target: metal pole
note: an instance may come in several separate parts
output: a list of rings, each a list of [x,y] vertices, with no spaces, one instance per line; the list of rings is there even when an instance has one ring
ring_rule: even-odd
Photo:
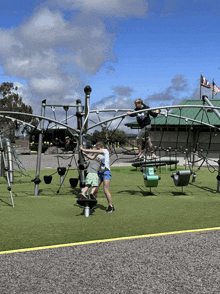
[[[77,129],[80,130],[82,129],[82,120],[83,106],[81,104],[81,100],[79,99],[78,98],[76,102],[77,104],[76,110],[77,122]],[[85,164],[84,163],[84,161],[82,153],[80,149],[80,145],[81,147],[83,143],[82,137],[82,133],[80,132],[79,136],[78,153],[79,161],[77,162],[81,165]],[[81,170],[80,168],[79,172],[80,182],[80,186],[81,188],[85,187],[85,177],[84,170]]]
[[[63,186],[63,182],[64,180],[63,176],[60,176],[60,186]]]
[[[214,107],[215,106],[211,103],[206,95],[203,95],[202,98],[204,102],[205,102],[210,106]],[[218,110],[217,109],[213,109],[213,111],[217,116],[220,120],[220,114]]]
[[[218,174],[216,178],[217,178],[217,192],[220,192],[220,155],[219,153],[218,167]]]
[[[201,86],[202,78],[202,74],[200,72],[200,97],[199,97],[201,100]]]
[[[63,106],[64,111],[65,109],[66,115],[66,126],[68,124],[67,119],[67,113],[69,109],[69,106]]]
[[[1,172],[0,176],[3,176],[4,178],[5,174],[5,168],[4,164],[3,151],[1,151]]]
[[[40,172],[41,158],[42,148],[43,138],[44,120],[43,118],[40,123],[40,125],[41,131],[39,135],[38,148],[37,158],[36,171],[35,183],[34,196],[38,196],[38,191],[40,180],[39,175],[40,177]],[[45,117],[45,111],[46,103],[46,99],[42,101],[41,114],[42,117]]]
[[[192,182],[195,182],[196,176],[196,171],[192,173],[193,177],[192,178]]]
[[[169,147],[169,156],[171,162],[171,147]],[[171,163],[170,165],[170,172],[171,170]]]
[[[89,113],[89,108],[90,94],[92,90],[90,86],[86,86],[84,89],[85,95],[85,114],[84,119],[86,120],[85,123],[84,127],[85,133],[87,132],[88,124],[88,117],[87,117]]]
[[[79,148],[83,143],[82,132],[83,130],[82,127],[86,133],[88,126],[88,122],[89,106],[90,94],[92,90],[90,86],[86,86],[84,89],[85,95],[85,117],[84,126],[82,126],[83,107],[81,105],[81,100],[78,99],[76,102],[77,104],[76,117],[77,115],[77,129],[81,130],[80,134],[79,135],[79,142],[78,149],[79,163],[82,167],[84,163],[84,159],[81,151]],[[80,183],[80,187],[83,188],[85,187],[85,175],[84,170],[79,169]]]
[[[175,149],[175,160],[177,160],[177,149]],[[175,170],[177,170],[177,163],[175,163]]]
[[[13,166],[12,154],[12,150],[10,140],[8,139],[6,139],[6,146],[7,154],[8,166],[9,180],[12,185],[14,182]]]
[[[8,186],[8,190],[10,194],[12,206],[14,209],[14,204],[13,197],[11,189],[9,177],[8,170],[6,171],[6,175]],[[0,148],[4,163],[4,168],[6,163],[5,161],[6,161],[3,147],[1,135],[0,136]]]
[[[213,76],[212,89],[212,99],[214,99],[214,78]]]

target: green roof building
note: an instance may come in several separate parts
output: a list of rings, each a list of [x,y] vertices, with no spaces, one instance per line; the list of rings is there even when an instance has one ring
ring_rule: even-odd
[[[188,107],[186,108],[174,108],[170,110],[163,109],[164,114],[160,114],[155,118],[151,118],[151,140],[156,149],[170,150],[178,149],[179,150],[187,150],[193,153],[196,149],[204,152],[204,156],[219,157],[220,147],[220,120],[211,108],[196,108]],[[204,101],[200,99],[198,100],[195,99],[191,100],[183,100],[179,105],[187,105],[191,106],[195,105],[208,106]],[[124,125],[133,129],[139,129],[136,120],[126,124]],[[212,106],[220,107],[220,100],[216,99],[211,99],[210,102],[214,105]],[[199,121],[198,122],[192,121],[190,119]],[[177,116],[179,117],[172,117],[172,115]],[[211,128],[209,125],[215,126]],[[178,116],[184,117],[182,119]]]

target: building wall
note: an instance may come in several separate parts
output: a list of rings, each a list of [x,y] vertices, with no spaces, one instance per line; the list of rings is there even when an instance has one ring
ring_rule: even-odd
[[[170,148],[168,147],[180,149],[189,149],[197,147],[197,149],[209,150],[215,153],[220,151],[220,133],[218,134],[207,132],[203,132],[198,135],[198,133],[193,131],[189,132],[185,132],[169,131],[152,131],[151,134],[151,140],[154,146],[165,148]]]

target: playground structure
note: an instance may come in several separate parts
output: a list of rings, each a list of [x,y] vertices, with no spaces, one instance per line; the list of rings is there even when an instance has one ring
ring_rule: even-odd
[[[9,139],[5,138],[4,137],[4,136],[0,134],[0,143],[1,159],[1,163],[0,176],[6,177],[6,178],[8,185],[8,190],[10,194],[12,205],[13,208],[14,206],[13,196],[11,190],[11,186],[14,182],[14,172],[15,170],[19,172],[20,176],[24,175],[30,177],[30,175],[23,165],[13,147]]]
[[[119,120],[116,131],[126,116],[126,112],[132,109],[89,110],[89,106],[90,94],[92,90],[89,85],[84,88],[85,95],[85,106],[81,105],[81,100],[77,100],[75,105],[55,105],[47,104],[45,99],[42,102],[41,111],[41,115],[36,115],[16,112],[4,111],[0,111],[0,116],[7,118],[13,121],[19,121],[19,115],[24,115],[34,117],[40,120],[40,126],[36,128],[30,124],[20,121],[21,123],[26,124],[30,127],[39,131],[39,137],[36,167],[36,176],[33,181],[35,185],[34,196],[38,196],[39,191],[41,158],[43,133],[49,129],[51,124],[65,127],[78,141],[78,160],[77,164],[82,167],[84,164],[84,158],[79,148],[83,141],[83,135],[89,131],[98,127],[102,127],[109,128],[113,121]],[[219,107],[213,106],[206,96],[203,96],[203,105],[183,105],[165,106],[147,109],[153,111],[157,109],[165,111],[159,115],[165,117],[165,127],[168,117],[174,117],[179,120],[185,120],[186,125],[191,123],[191,127],[189,128],[188,135],[185,146],[173,150],[171,147],[165,150],[169,155],[169,159],[164,159],[160,156],[160,152],[164,151],[161,146],[158,147],[159,159],[157,160],[147,160],[145,155],[145,160],[133,163],[132,165],[136,167],[138,166],[142,167],[146,187],[156,187],[158,183],[158,178],[154,179],[151,177],[157,177],[148,169],[164,165],[169,165],[173,164],[177,167],[178,160],[177,157],[180,152],[184,154],[190,171],[190,175],[193,174],[193,181],[195,181],[196,173],[201,167],[204,162],[208,163],[209,161],[208,154],[209,150],[206,150],[206,155],[200,147],[199,137],[195,140],[194,145],[189,147],[189,133],[196,124],[210,129],[210,133],[219,131],[218,127],[209,123],[203,121],[203,115],[201,121],[196,117],[192,118],[182,115],[183,110],[192,109],[190,108],[198,109],[198,113],[203,112],[208,116],[208,111],[213,111],[218,118],[220,118]],[[62,107],[66,112],[66,118],[61,121],[56,121],[55,108]],[[80,188],[85,187],[85,172],[83,168],[79,168],[79,174]],[[66,169],[58,166],[57,171],[60,174],[60,187],[62,186]],[[67,122],[69,118],[75,116],[77,120],[77,127],[75,128],[71,127]],[[48,118],[45,115],[45,111],[47,107],[51,108],[54,113],[54,119]],[[218,170],[217,181],[217,192],[220,192],[220,162],[218,159]],[[175,185],[180,186],[182,176],[181,172],[174,177],[174,180]],[[99,116],[100,113],[109,114],[114,113],[114,116],[108,119],[102,120]],[[68,117],[67,112],[70,107],[76,108],[76,113]],[[74,187],[78,184],[78,179],[72,179],[71,186]],[[49,175],[47,179],[45,176],[45,183],[50,183],[53,178]],[[169,111],[172,109],[179,109],[179,114],[173,114]],[[97,115],[99,121],[95,122],[89,117]],[[193,170],[193,166],[200,161],[202,163],[198,165],[196,170]],[[140,110],[132,113],[139,113],[147,110]],[[111,138],[108,137],[107,144],[111,143]],[[17,116],[17,119],[10,117],[12,114]],[[48,125],[45,129],[44,122],[48,122]],[[12,189],[11,188],[9,179],[8,189]],[[211,135],[209,141],[209,147],[211,144]],[[72,161],[74,157],[73,155],[69,157]],[[122,112],[122,115],[117,115],[118,112]],[[8,179],[10,174],[11,168],[8,173]],[[89,121],[93,123],[93,124],[89,126]],[[2,168],[1,172],[4,172]],[[162,142],[162,137],[160,141]]]

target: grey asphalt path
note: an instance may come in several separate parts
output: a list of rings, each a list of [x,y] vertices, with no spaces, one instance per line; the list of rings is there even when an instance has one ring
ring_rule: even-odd
[[[111,242],[90,244],[15,253],[0,255],[0,294],[24,293],[35,294],[43,293],[48,294],[57,293],[61,294],[72,293],[106,293],[116,293],[177,294],[186,293],[201,294],[209,294],[220,293],[220,230],[178,234],[136,239],[123,240]]]
[[[76,163],[78,160],[78,154],[75,155],[75,161],[73,157],[72,161],[71,161],[72,155],[70,154],[61,154],[58,158],[56,154],[48,154],[46,155],[42,155],[41,158],[41,169],[47,169],[56,168],[60,165],[61,166],[68,167],[68,164],[71,162],[71,168],[76,168]],[[118,154],[117,156],[112,154],[111,159],[111,163],[113,163],[112,167],[115,166],[131,166],[131,162],[133,162],[135,157],[133,156]],[[37,158],[37,154],[32,154],[28,155],[18,155],[19,159],[26,170],[35,170],[36,168]]]
[[[41,169],[49,169],[56,168],[60,166],[68,167],[68,165],[71,161],[71,168],[76,168],[76,163],[78,160],[78,154],[75,155],[75,160],[74,157],[73,159],[71,154],[60,154],[58,158],[56,154],[46,154],[41,156]],[[122,166],[131,166],[132,162],[136,161],[135,160],[135,156],[133,155],[127,155],[120,153],[117,154],[113,154],[110,158],[111,167]],[[18,155],[19,159],[26,170],[35,170],[36,168],[37,158],[37,154],[32,154],[28,155]],[[180,164],[184,164],[183,159],[179,158]],[[71,160],[72,157],[72,162]]]

